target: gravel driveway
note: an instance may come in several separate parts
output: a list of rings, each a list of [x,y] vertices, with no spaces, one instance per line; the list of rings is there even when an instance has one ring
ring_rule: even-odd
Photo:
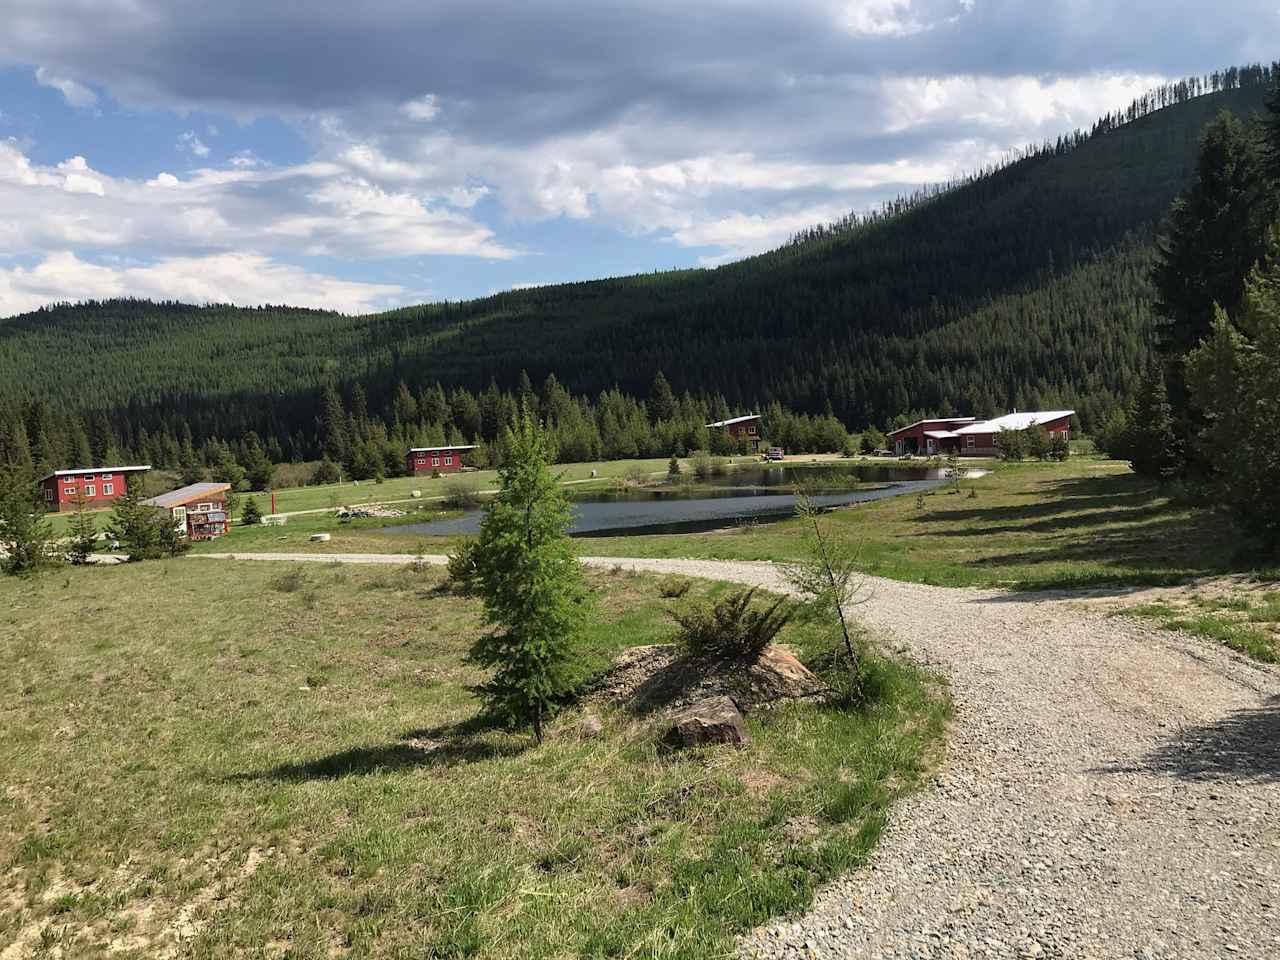
[[[931,587],[877,579],[857,615],[892,645],[950,677],[957,708],[947,758],[933,786],[899,804],[868,866],[822,889],[808,915],[759,929],[741,942],[744,957],[1035,957],[1280,958],[1280,672],[1211,645],[1051,596]],[[703,576],[779,588],[783,581],[771,564],[676,560],[584,559],[592,565]]]

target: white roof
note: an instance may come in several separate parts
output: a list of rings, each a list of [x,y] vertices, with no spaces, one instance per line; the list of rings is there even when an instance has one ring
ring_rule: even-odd
[[[1023,430],[1036,424],[1043,424],[1074,415],[1075,410],[1059,410],[1055,411],[1036,411],[1011,413],[991,420],[972,424],[954,431],[959,435],[972,434],[993,434],[1003,430]]]
[[[447,446],[409,448],[409,453],[418,453],[468,450],[475,449],[476,445],[446,445]]]
[[[86,467],[70,469],[56,470],[41,477],[40,481],[54,477],[111,473],[122,473],[147,471],[151,470],[151,465],[131,465],[129,466],[116,466]]]
[[[966,424],[975,422],[976,418],[972,417],[958,417],[948,418],[937,417],[933,418],[926,418],[888,432],[886,436],[891,436],[911,429],[924,423],[935,423]]]
[[[930,438],[936,439],[951,438],[955,438],[958,434],[952,431],[924,431],[924,436]]]
[[[760,419],[760,415],[746,415],[706,424],[707,428],[716,427],[725,427],[747,421]]]

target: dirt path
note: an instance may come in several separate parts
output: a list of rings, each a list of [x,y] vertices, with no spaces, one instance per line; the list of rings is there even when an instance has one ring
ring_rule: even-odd
[[[741,943],[748,957],[1280,957],[1280,672],[1201,641],[1175,635],[1059,597],[941,588],[874,579],[871,598],[856,613],[886,641],[951,678],[957,709],[948,755],[935,785],[898,807],[869,866],[821,890],[810,913],[757,931]],[[583,558],[588,565],[702,576],[781,588],[779,571],[766,563]],[[324,561],[405,563],[409,557],[306,555]]]

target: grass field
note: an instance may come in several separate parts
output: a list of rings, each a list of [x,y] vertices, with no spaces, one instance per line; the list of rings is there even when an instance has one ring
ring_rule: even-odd
[[[830,512],[831,528],[859,541],[863,566],[870,573],[896,579],[944,585],[998,585],[1031,588],[1172,583],[1210,574],[1274,567],[1274,562],[1255,556],[1220,514],[1174,501],[1157,486],[1134,475],[1123,463],[1093,458],[1078,458],[1062,463],[1001,464],[985,477],[963,481],[963,493],[937,488],[921,498],[902,496]],[[786,522],[741,526],[709,533],[579,539],[574,541],[582,554],[764,560],[793,558],[801,548],[797,523]],[[207,550],[326,550],[334,552],[446,552],[454,542],[451,538],[419,538],[382,532],[378,522],[335,529],[329,520],[314,528],[333,530],[331,542],[318,548],[306,542],[311,527],[291,524],[288,531],[237,531]]]
[[[724,956],[736,932],[806,904],[816,883],[859,862],[875,841],[891,798],[917,784],[940,741],[947,705],[928,678],[877,658],[872,673],[873,704],[859,711],[801,704],[749,719],[754,745],[672,756],[659,751],[649,721],[605,707],[603,737],[583,741],[574,732],[581,710],[570,708],[540,749],[526,735],[485,727],[466,686],[480,679],[463,654],[481,626],[477,602],[442,593],[436,570],[308,566],[171,561],[66,570],[35,579],[0,581],[0,628],[8,661],[0,679],[0,942],[40,956],[168,956],[411,957]],[[585,679],[624,646],[665,640],[671,633],[652,579],[603,574],[592,581],[599,605],[578,668]],[[832,641],[816,623],[792,623],[783,639],[818,664]]]

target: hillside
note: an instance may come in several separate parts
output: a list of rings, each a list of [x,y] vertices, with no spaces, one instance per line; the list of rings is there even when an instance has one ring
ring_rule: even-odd
[[[0,321],[0,408],[43,398],[57,409],[107,413],[114,421],[172,432],[185,419],[197,439],[255,429],[265,437],[315,434],[317,393],[323,383],[364,384],[373,413],[386,410],[397,383],[513,387],[522,369],[537,383],[552,372],[575,393],[593,394],[612,385],[641,396],[661,369],[678,392],[720,395],[737,408],[775,401],[813,412],[831,411],[855,428],[911,410],[993,410],[1010,406],[1073,406],[1093,420],[1124,390],[1147,354],[1150,323],[1147,271],[1156,226],[1193,167],[1200,129],[1220,109],[1247,115],[1263,106],[1268,76],[1241,78],[1239,86],[1153,109],[1157,101],[1100,123],[1093,134],[1071,136],[941,193],[904,204],[900,213],[813,232],[777,250],[713,270],[680,271],[513,291],[473,302],[429,304],[361,318],[285,307],[250,309],[129,301],[63,305]]]

